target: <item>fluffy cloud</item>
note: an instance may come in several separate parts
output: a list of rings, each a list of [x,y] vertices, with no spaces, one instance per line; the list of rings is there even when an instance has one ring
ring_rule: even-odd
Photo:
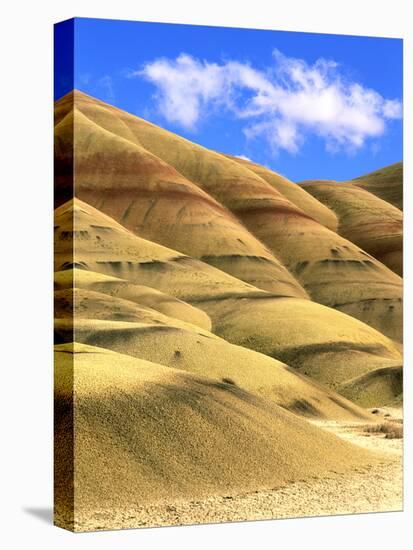
[[[161,58],[145,64],[142,69],[130,75],[144,78],[154,84],[157,90],[156,99],[160,113],[169,121],[191,130],[195,130],[200,121],[212,113],[225,111],[245,121],[244,132],[249,139],[263,137],[274,150],[283,149],[293,153],[297,152],[309,134],[316,135],[324,140],[327,149],[333,151],[343,148],[353,150],[362,148],[368,138],[377,138],[383,134],[389,119],[397,119],[402,117],[402,105],[397,99],[385,99],[377,92],[344,78],[337,63],[321,59],[310,65],[303,60],[286,57],[276,49],[273,56],[274,64],[265,70],[259,70],[246,63],[230,61],[221,64],[199,60],[187,54],[181,54],[175,59]]]

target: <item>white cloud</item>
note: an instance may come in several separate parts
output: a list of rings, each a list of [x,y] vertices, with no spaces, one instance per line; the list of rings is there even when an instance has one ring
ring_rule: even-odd
[[[79,82],[82,84],[87,85],[91,81],[91,77],[92,78],[90,73],[84,73],[79,75]]]
[[[176,122],[187,128],[194,128],[200,117],[203,108],[210,102],[218,102],[223,95],[229,91],[225,89],[225,68],[213,63],[201,63],[190,56],[182,54],[176,60],[160,59],[152,63],[146,64],[143,70],[132,74],[135,75],[142,75],[157,86],[158,92],[159,109],[166,119],[172,122]]]
[[[109,99],[113,99],[115,97],[113,85],[113,80],[111,76],[107,75],[104,76],[98,80],[97,84],[105,90],[107,98]]]
[[[157,90],[156,99],[159,111],[167,120],[192,130],[208,115],[221,109],[245,121],[244,134],[250,139],[263,137],[275,151],[283,149],[295,154],[300,148],[308,135],[316,135],[324,140],[327,150],[334,151],[344,148],[351,150],[361,149],[369,138],[377,138],[383,134],[389,119],[397,119],[402,117],[402,105],[397,99],[385,99],[376,91],[364,87],[359,83],[346,80],[336,62],[320,59],[311,65],[300,59],[288,58],[275,49],[273,65],[265,70],[259,70],[246,63],[230,61],[221,64],[199,60],[187,54],[181,54],[175,59],[162,58],[145,64],[141,70],[133,72],[132,76],[142,77],[154,84]]]
[[[242,155],[235,155],[235,158],[237,158],[247,161],[252,162],[251,158],[250,158],[247,156],[240,154]]]

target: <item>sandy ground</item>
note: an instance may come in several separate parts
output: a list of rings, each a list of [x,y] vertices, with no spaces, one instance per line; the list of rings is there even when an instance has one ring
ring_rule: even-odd
[[[75,529],[81,531],[205,523],[211,523],[342,514],[394,511],[401,511],[403,507],[403,478],[402,461],[403,439],[387,439],[381,434],[369,434],[364,431],[365,424],[357,423],[349,424],[318,421],[316,424],[355,444],[375,451],[383,457],[383,463],[355,471],[350,474],[333,474],[328,478],[297,482],[276,490],[260,491],[243,495],[211,498],[201,501],[165,504],[116,512],[112,511],[109,518],[105,512],[99,513],[76,522]],[[376,420],[384,420],[384,413],[391,414],[390,420],[402,419],[400,409],[380,409]]]

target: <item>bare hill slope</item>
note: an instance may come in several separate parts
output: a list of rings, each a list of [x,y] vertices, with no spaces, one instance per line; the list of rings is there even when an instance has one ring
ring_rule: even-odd
[[[334,211],[337,215],[339,220],[338,232],[344,237],[356,244],[393,270],[397,275],[402,275],[403,238],[403,216],[401,211],[392,205],[369,192],[351,183],[342,183],[334,181],[304,181],[299,185]]]
[[[87,204],[75,199],[58,208],[55,215],[56,227],[56,270],[70,270],[74,267],[119,277],[127,281],[154,288],[166,294],[185,301],[207,313],[212,323],[212,331],[234,344],[241,345],[284,361],[332,387],[369,371],[386,366],[400,365],[401,359],[396,346],[387,338],[367,325],[349,316],[311,301],[295,298],[282,298],[258,289],[208,265],[136,236],[116,222]],[[136,315],[136,309],[128,307],[130,316]],[[68,253],[74,249],[74,258]],[[153,340],[149,345],[157,347]],[[120,332],[119,341],[121,346],[122,336]],[[107,309],[111,316],[111,305]]]
[[[190,500],[213,495],[232,495],[265,488],[274,488],[295,480],[327,475],[374,463],[374,455],[341,440],[275,405],[270,404],[232,385],[216,383],[208,379],[101,349],[75,344],[57,347],[56,370],[56,453],[64,452],[64,445],[58,445],[64,437],[70,411],[66,404],[72,393],[72,377],[74,372],[75,418],[76,425],[75,440],[74,484],[75,516],[71,518],[64,501],[68,488],[63,458],[57,461],[56,482],[57,517],[60,523],[71,523],[75,530],[82,530],[81,519],[83,514],[116,509],[129,509],[138,502],[142,505]]]
[[[402,283],[399,277],[356,245],[317,222],[311,215],[292,202],[271,183],[244,164],[204,148],[130,114],[78,92],[74,92],[75,130],[75,149],[77,138],[82,146],[74,167],[79,193],[84,193],[99,209],[110,206],[112,216],[123,224],[122,218],[134,232],[188,253],[261,288],[283,295],[305,297],[307,292],[313,300],[352,315],[397,340],[401,340],[401,307]],[[63,173],[59,180],[64,182],[64,154],[65,124],[70,137],[71,125],[66,122],[74,113],[70,109],[70,98],[63,98],[57,105],[57,149],[62,158]],[[162,190],[185,189],[188,196],[183,203]],[[118,184],[128,196],[128,201],[112,200]],[[164,199],[153,203],[149,197],[152,188]],[[111,159],[112,149],[122,161],[119,165]],[[134,193],[142,197],[135,205],[130,199]],[[140,163],[146,179],[140,175]],[[209,201],[199,199],[207,194]],[[292,186],[286,185],[290,195]],[[202,234],[207,236],[202,243]]]
[[[352,183],[366,190],[391,204],[401,210],[403,210],[403,162],[398,162],[354,179]]]

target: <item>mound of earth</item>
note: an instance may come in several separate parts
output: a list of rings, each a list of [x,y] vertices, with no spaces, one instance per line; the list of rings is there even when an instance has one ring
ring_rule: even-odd
[[[281,486],[294,481],[330,475],[377,461],[371,453],[348,443],[294,415],[231,384],[217,383],[210,379],[108,351],[78,344],[57,346],[55,399],[56,507],[57,522],[77,529],[77,520],[84,513],[124,509],[139,505],[181,501],[219,495],[232,495]],[[67,455],[67,428],[75,422],[74,439],[76,453]],[[73,492],[67,474],[74,474]],[[73,396],[75,401],[74,411],[68,406]],[[73,503],[75,512],[70,511]]]
[[[372,371],[349,381],[340,388],[340,392],[356,403],[364,407],[373,407],[391,405],[402,402],[403,388],[403,377],[402,366],[397,366],[393,367],[386,367]]]
[[[76,151],[73,171],[77,179],[75,192],[100,209],[106,209],[119,222],[128,226],[136,235],[148,237],[218,267],[242,280],[281,296],[310,297],[315,301],[352,315],[396,340],[402,340],[401,320],[402,281],[397,275],[356,245],[327,228],[335,225],[329,210],[295,188],[295,195],[308,200],[302,209],[284,195],[266,173],[264,178],[245,163],[241,163],[193,143],[144,120],[81,93],[75,92],[56,103],[56,139],[59,205],[68,197],[65,188],[72,192],[71,175],[67,167],[70,160],[72,132]],[[315,221],[316,213],[307,211],[309,202],[324,214],[323,221],[328,227]],[[291,194],[291,186],[285,184]]]
[[[200,261],[190,258],[157,244],[138,237],[107,216],[77,199],[56,209],[55,253],[56,269],[63,270],[75,267],[125,279],[133,283],[154,287],[162,292],[189,303],[207,314],[212,323],[212,331],[232,343],[244,346],[278,359],[333,387],[377,367],[400,365],[400,354],[393,342],[375,330],[351,317],[308,300],[293,298],[282,298],[258,289]],[[73,251],[75,257],[68,258]]]
[[[339,233],[346,238],[356,244],[398,274],[402,276],[403,240],[403,215],[401,211],[392,205],[369,192],[351,183],[341,183],[334,181],[305,181],[300,184],[303,188],[334,211],[337,215],[339,220]]]
[[[366,190],[396,207],[401,210],[403,210],[403,162],[398,162],[354,179],[352,183],[357,186]]]

